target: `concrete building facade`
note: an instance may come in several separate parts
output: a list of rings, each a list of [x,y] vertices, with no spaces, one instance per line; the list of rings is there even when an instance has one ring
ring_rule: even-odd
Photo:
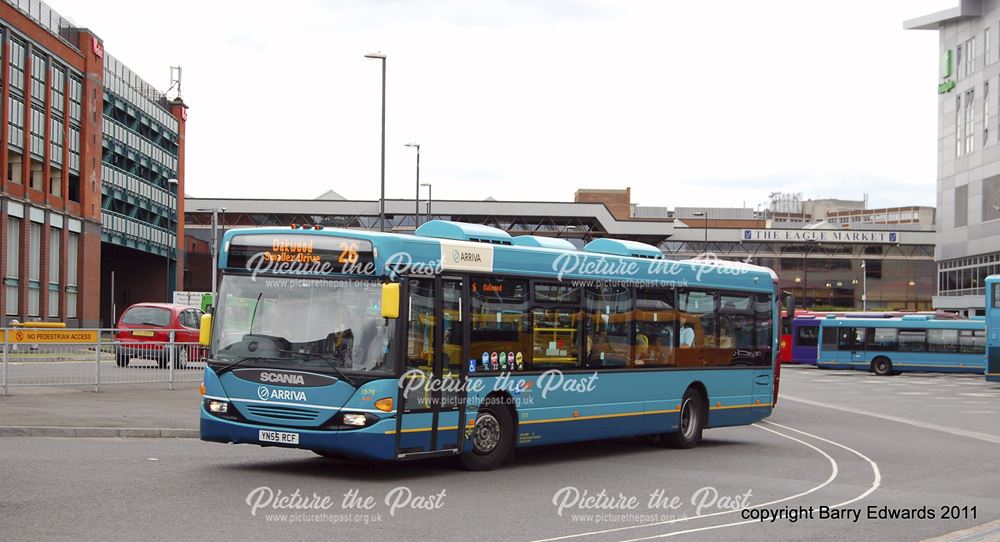
[[[1000,1],[961,0],[956,7],[904,22],[904,29],[937,30],[939,38],[937,201],[938,225],[935,254],[937,265],[937,292],[932,303],[938,308],[982,313],[984,305],[984,278],[1000,271],[1000,114],[1000,48],[997,43],[1000,32]]]

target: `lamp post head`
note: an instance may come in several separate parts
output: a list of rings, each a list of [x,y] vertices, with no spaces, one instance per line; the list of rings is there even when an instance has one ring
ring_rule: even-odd
[[[406,147],[411,147],[415,148],[419,150],[420,146],[420,144],[418,143],[407,143],[403,145]]]
[[[382,53],[378,52],[376,53],[370,53],[363,55],[367,58],[376,59],[386,60],[386,55]]]
[[[430,187],[433,185],[430,183],[420,183],[420,186],[425,187]]]

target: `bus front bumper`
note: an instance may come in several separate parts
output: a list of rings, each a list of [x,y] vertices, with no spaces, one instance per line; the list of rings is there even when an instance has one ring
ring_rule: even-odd
[[[200,439],[204,441],[240,444],[256,444],[262,446],[273,446],[305,449],[356,458],[386,460],[396,460],[395,445],[395,418],[384,419],[368,427],[348,430],[314,430],[303,428],[249,424],[219,418],[205,411],[203,406],[200,421]],[[261,441],[261,431],[298,434],[298,444],[291,444]]]

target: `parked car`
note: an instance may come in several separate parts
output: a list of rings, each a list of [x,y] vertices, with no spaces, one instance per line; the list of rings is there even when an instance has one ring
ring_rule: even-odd
[[[166,368],[172,355],[175,369],[185,368],[188,362],[204,359],[205,349],[199,345],[199,330],[201,317],[203,313],[200,309],[185,305],[162,303],[139,303],[131,306],[123,313],[118,323],[115,335],[117,366],[126,367],[133,358],[155,360],[160,368]],[[174,344],[170,343],[170,330],[174,330]]]

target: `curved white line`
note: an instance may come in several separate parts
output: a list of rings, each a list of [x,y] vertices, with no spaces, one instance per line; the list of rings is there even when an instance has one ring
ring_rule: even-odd
[[[799,430],[780,424],[764,420],[763,422],[772,425],[804,435],[837,446],[854,454],[866,461],[872,469],[873,473],[873,482],[871,487],[865,492],[853,499],[839,504],[834,505],[831,507],[836,508],[850,504],[865,498],[880,487],[882,477],[877,463],[865,455],[851,448],[839,443]]]
[[[819,490],[828,485],[838,476],[839,470],[837,462],[828,454],[812,444],[788,435],[754,424],[753,426],[796,442],[813,449],[827,459],[831,466],[831,473],[827,480],[816,486],[803,492],[787,497],[736,510],[730,510],[681,518],[659,522],[621,527],[617,528],[575,534],[558,537],[536,540],[532,542],[551,542],[581,537],[655,526],[672,524],[687,521],[735,513],[745,509],[755,509],[777,504],[805,496]],[[634,540],[645,540],[644,538]],[[757,520],[750,520],[751,523]]]
[[[831,506],[831,508],[838,508],[856,502],[865,498],[876,490],[881,484],[881,475],[877,463],[872,460],[863,454],[851,448],[836,442],[796,429],[769,421],[763,420],[764,423],[788,430],[837,446],[850,452],[860,457],[868,462],[873,471],[873,482],[870,488],[858,496],[847,501]],[[728,527],[732,527],[754,523],[759,523],[758,519],[685,530],[629,540],[624,542],[634,542],[653,539],[664,538],[680,535]]]

